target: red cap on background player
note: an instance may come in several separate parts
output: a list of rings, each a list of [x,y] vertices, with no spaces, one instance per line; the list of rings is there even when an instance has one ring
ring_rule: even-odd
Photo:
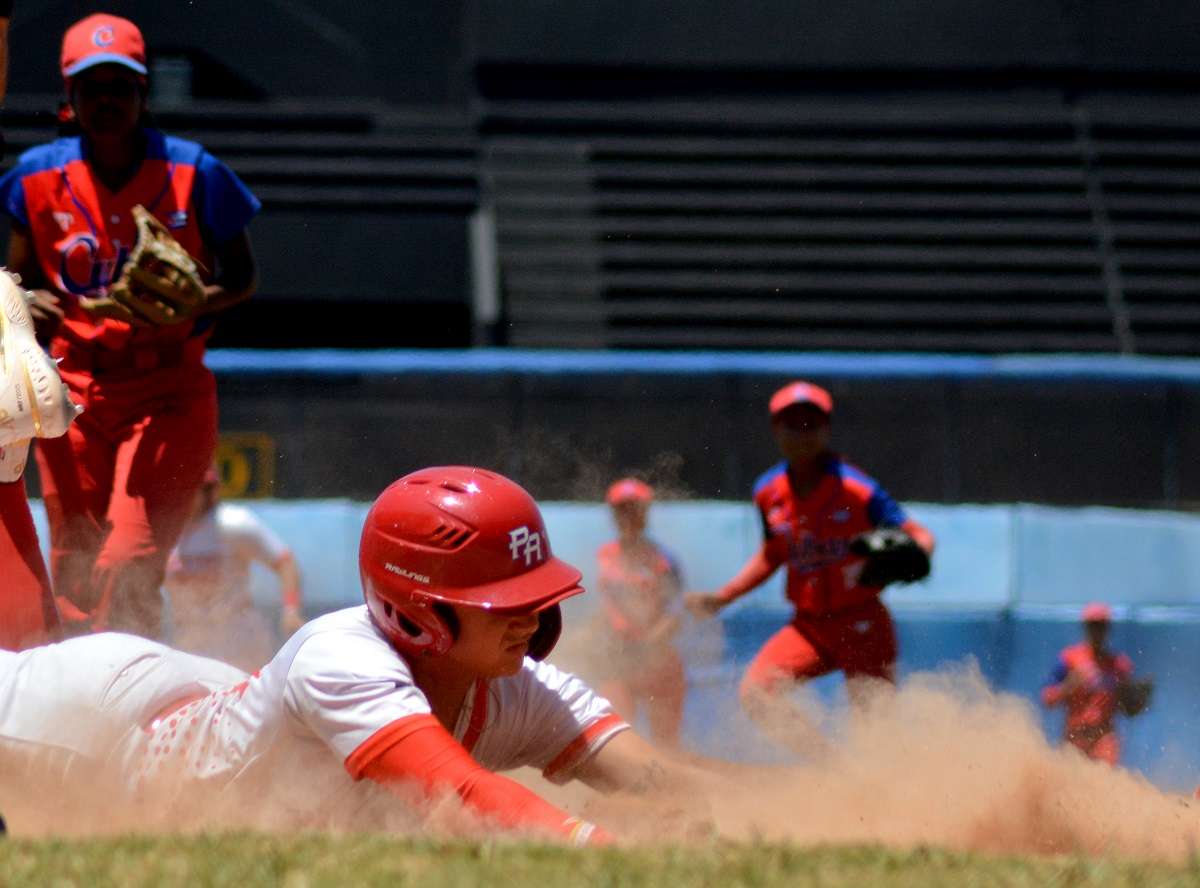
[[[805,381],[794,381],[775,392],[770,399],[769,406],[769,414],[773,417],[792,406],[802,404],[811,404],[827,415],[833,414],[833,402],[832,397],[828,391],[821,387]]]
[[[1082,622],[1102,622],[1106,623],[1112,621],[1112,610],[1107,604],[1100,602],[1093,602],[1086,605],[1083,609],[1081,615]]]
[[[649,504],[653,499],[654,495],[653,490],[649,485],[635,478],[623,478],[613,483],[608,489],[606,496],[606,502],[613,506],[625,503]]]
[[[61,57],[61,71],[64,79],[69,79],[92,67],[103,64],[119,64],[143,76],[147,75],[145,43],[140,29],[130,20],[109,14],[98,13],[87,17],[72,25],[64,35]]]

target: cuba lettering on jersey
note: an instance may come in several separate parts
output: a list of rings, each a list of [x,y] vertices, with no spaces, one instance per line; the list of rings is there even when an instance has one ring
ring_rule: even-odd
[[[29,149],[0,181],[0,199],[7,214],[30,231],[41,272],[53,288],[71,297],[102,295],[117,277],[137,238],[132,208],[140,203],[159,219],[210,275],[214,265],[210,246],[224,243],[244,229],[262,206],[232,171],[197,144],[146,129],[146,156],[132,180],[114,194],[93,176],[81,137],[68,137]],[[94,320],[69,297],[64,304],[63,334],[74,342],[119,349],[134,335],[131,326],[118,320]],[[137,330],[138,342],[181,339],[198,331],[194,322]]]
[[[799,500],[792,491],[785,461],[764,473],[756,483],[753,497],[763,522],[768,555],[774,564],[787,564],[787,596],[801,613],[815,614],[833,612],[868,601],[879,594],[880,588],[860,586],[857,581],[865,560],[849,553],[850,542],[859,534],[881,526],[902,526],[907,519],[906,513],[876,481],[840,457],[833,456],[827,461],[820,481],[809,495]]]

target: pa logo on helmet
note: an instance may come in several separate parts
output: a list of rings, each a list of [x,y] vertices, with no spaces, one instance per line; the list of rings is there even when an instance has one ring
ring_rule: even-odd
[[[525,566],[529,566],[536,561],[541,563],[545,558],[545,553],[543,547],[543,538],[540,532],[532,532],[524,525],[509,532],[509,546],[514,562],[523,556]]]

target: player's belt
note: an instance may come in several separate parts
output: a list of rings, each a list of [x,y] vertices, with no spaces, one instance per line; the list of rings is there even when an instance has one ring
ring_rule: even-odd
[[[204,351],[204,340],[196,338],[189,338],[185,340],[142,345],[130,345],[121,349],[91,348],[57,339],[52,345],[51,352],[54,357],[61,358],[64,370],[88,372],[96,376],[119,372],[148,371],[202,363]]]

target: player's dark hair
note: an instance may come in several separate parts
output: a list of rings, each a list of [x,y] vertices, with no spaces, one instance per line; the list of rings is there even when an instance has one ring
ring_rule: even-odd
[[[437,615],[445,622],[453,638],[457,640],[460,629],[460,624],[452,606],[441,602],[433,604],[432,608]]]

